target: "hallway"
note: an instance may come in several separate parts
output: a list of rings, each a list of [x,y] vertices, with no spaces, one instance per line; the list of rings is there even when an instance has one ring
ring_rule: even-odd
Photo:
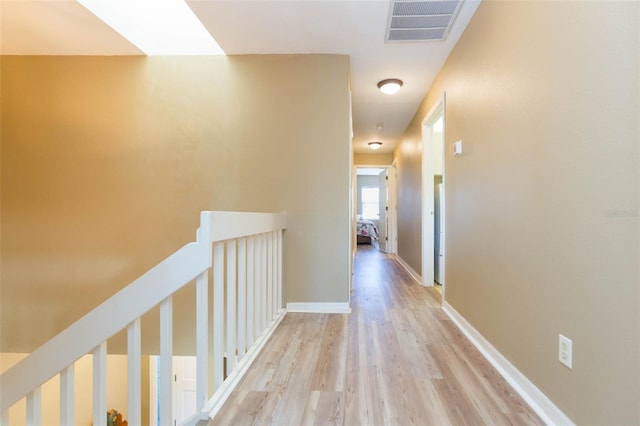
[[[287,314],[247,374],[210,425],[243,425],[256,424],[289,425],[313,424],[360,425],[382,425],[543,424],[540,420],[445,316],[429,290],[418,285],[393,258],[369,246],[359,246],[356,258],[350,315],[331,314]]]

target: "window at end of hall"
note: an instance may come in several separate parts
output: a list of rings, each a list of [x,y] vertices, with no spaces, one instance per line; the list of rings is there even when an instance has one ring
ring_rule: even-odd
[[[362,213],[362,218],[372,220],[379,219],[379,188],[375,187],[362,187],[361,191]]]

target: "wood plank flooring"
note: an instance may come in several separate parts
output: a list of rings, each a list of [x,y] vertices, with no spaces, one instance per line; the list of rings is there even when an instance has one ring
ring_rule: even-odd
[[[247,374],[218,414],[208,425],[526,425],[543,423],[460,332],[444,314],[431,291],[417,284],[393,258],[379,252],[371,246],[361,246],[356,257],[351,305],[353,311],[350,315],[330,314],[287,314]]]

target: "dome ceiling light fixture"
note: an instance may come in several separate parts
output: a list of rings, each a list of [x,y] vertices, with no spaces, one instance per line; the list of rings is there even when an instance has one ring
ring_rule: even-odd
[[[390,79],[386,79],[378,82],[377,86],[382,93],[389,95],[397,93],[403,85],[403,81],[399,79],[392,78]]]
[[[373,142],[369,142],[368,144],[371,149],[375,150],[379,149],[382,145],[382,142],[378,141],[371,141]]]

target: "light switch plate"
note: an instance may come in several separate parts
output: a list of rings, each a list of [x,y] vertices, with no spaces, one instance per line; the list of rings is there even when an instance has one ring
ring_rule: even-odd
[[[452,151],[454,156],[458,156],[462,155],[462,140],[453,143],[453,151]]]

